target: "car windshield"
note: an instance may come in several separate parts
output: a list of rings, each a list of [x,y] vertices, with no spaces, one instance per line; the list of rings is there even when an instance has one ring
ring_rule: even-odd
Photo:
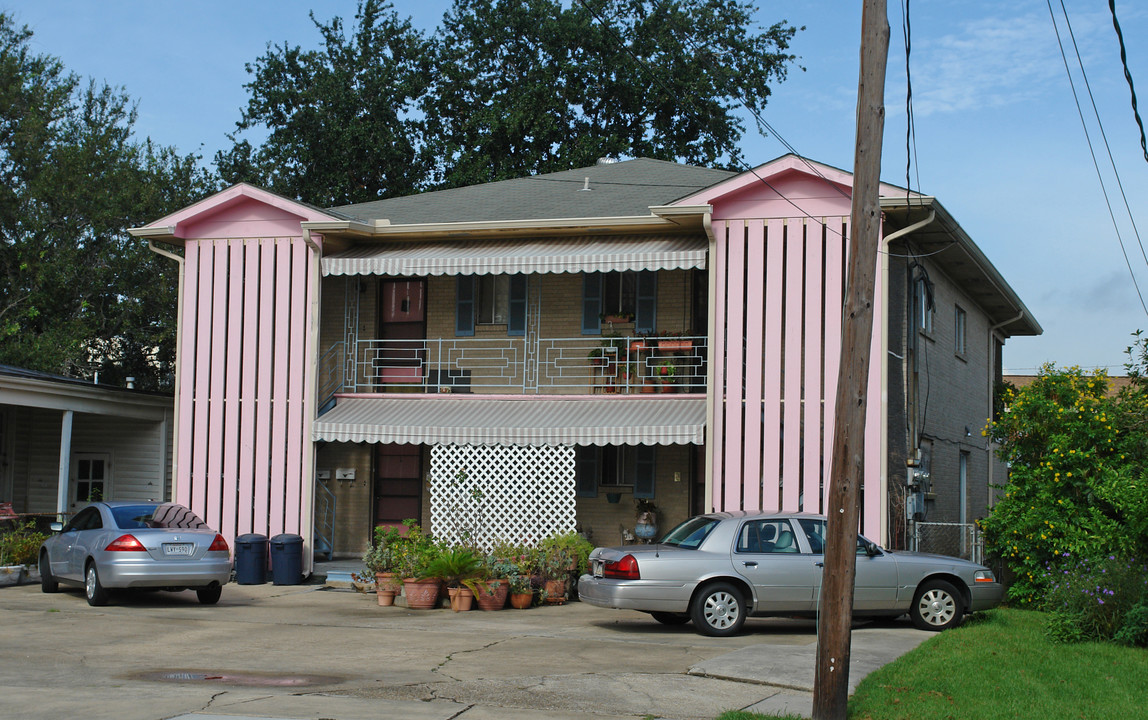
[[[704,516],[698,516],[685,521],[674,528],[661,539],[660,543],[688,549],[698,548],[708,535],[719,523],[717,519]]]
[[[157,505],[139,505],[112,507],[111,511],[117,525],[121,529],[163,528],[199,529],[209,527],[197,515],[184,506],[172,503]]]

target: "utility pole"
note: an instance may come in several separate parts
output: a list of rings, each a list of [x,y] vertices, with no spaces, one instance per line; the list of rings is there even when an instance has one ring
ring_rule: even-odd
[[[883,96],[889,33],[885,0],[864,0],[863,10],[855,151],[846,296],[843,308],[843,339],[838,382],[828,506],[827,535],[818,614],[818,643],[813,702],[813,720],[845,720],[847,715],[848,681],[859,510],[859,492],[864,473],[864,436],[877,252],[880,242],[879,176],[884,122]]]

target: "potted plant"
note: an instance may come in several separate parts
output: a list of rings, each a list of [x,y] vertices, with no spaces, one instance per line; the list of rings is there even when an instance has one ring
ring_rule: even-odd
[[[509,593],[509,600],[512,607],[518,609],[525,609],[532,606],[534,594],[530,575],[518,573],[513,575],[508,578]]]
[[[634,313],[617,312],[615,313],[603,313],[599,314],[599,321],[611,324],[616,323],[628,323],[634,321]]]
[[[445,549],[429,562],[424,571],[428,577],[437,578],[445,582],[449,593],[452,611],[458,612],[470,609],[474,597],[480,592],[481,588],[476,582],[485,575],[482,559],[472,551],[464,548]]]
[[[403,579],[404,591],[408,608],[417,609],[429,609],[437,606],[441,583],[440,579],[428,575],[427,568],[439,553],[439,549],[431,537],[423,532],[415,520],[405,520],[407,531],[398,547],[400,553],[397,567],[398,573]]]
[[[657,342],[658,348],[662,350],[677,351],[683,351],[692,350],[694,340],[682,337],[677,333],[669,332],[660,332],[661,337]]]
[[[24,576],[29,574],[29,567],[37,564],[40,546],[47,537],[45,533],[36,531],[34,523],[30,520],[16,526],[0,535],[0,586],[19,584]]]
[[[661,385],[661,392],[673,392],[676,381],[676,364],[671,360],[666,359],[659,362],[655,365],[654,372]]]
[[[402,587],[401,580],[397,573],[401,558],[400,548],[404,538],[396,526],[377,526],[375,530],[374,540],[362,558],[365,566],[364,579],[374,578],[378,604],[382,606],[391,606]]]
[[[487,579],[479,584],[479,591],[476,596],[481,610],[500,610],[505,606],[509,592],[509,578],[518,572],[517,565],[505,558],[491,555],[486,558],[486,569]]]

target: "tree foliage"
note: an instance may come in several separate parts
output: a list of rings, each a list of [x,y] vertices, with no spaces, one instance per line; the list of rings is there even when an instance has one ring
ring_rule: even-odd
[[[203,196],[211,184],[193,156],[180,156],[172,149],[132,140],[135,107],[121,90],[92,82],[84,84],[54,57],[31,52],[31,30],[17,27],[7,14],[0,13],[0,362],[79,377],[101,373],[101,380],[116,381],[134,375],[143,387],[158,387],[169,381],[174,356],[176,267],[126,235],[125,229],[156,219]]]
[[[339,17],[324,25],[312,18],[322,37],[323,50],[306,52],[298,46],[275,46],[249,67],[248,99],[230,149],[215,156],[220,172],[229,181],[250,180],[297,199],[332,205],[400,195],[431,187],[453,187],[588,165],[605,155],[644,156],[703,165],[735,165],[743,159],[736,146],[745,129],[736,112],[739,99],[756,113],[764,107],[773,83],[783,81],[794,57],[786,52],[796,29],[782,22],[760,30],[753,25],[753,4],[736,0],[585,0],[565,5],[557,0],[456,0],[429,41],[381,0],[361,0],[353,32],[347,36]],[[258,148],[239,135],[262,128],[270,133]]]
[[[410,115],[429,87],[430,49],[425,36],[380,0],[361,1],[353,33],[347,38],[340,17],[323,24],[310,15],[322,38],[322,50],[307,51],[287,44],[270,47],[265,55],[245,67],[254,78],[246,85],[250,95],[229,151],[216,153],[216,163],[221,176],[230,182],[249,181],[284,195],[324,206],[373,200],[385,196],[410,194],[421,187],[429,167],[422,150],[422,121]],[[256,128],[269,130],[268,138],[257,148],[237,134]]]
[[[1005,408],[984,432],[998,445],[998,456],[1009,465],[1009,478],[1002,497],[982,524],[989,552],[1003,559],[1017,575],[1009,596],[1023,602],[1037,601],[1046,590],[1046,569],[1064,556],[1099,559],[1111,555],[1128,559],[1145,558],[1148,547],[1148,481],[1143,468],[1148,452],[1148,392],[1137,383],[1117,394],[1110,392],[1110,381],[1104,372],[1087,373],[1078,368],[1059,369],[1047,364],[1030,385],[1004,393]]]

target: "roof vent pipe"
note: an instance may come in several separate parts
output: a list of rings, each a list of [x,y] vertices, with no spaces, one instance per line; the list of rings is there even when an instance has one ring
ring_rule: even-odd
[[[605,165],[619,163],[619,158],[606,156],[598,158],[596,162],[597,165]]]
[[[126,389],[134,389],[135,383],[136,378],[133,376],[129,376],[125,378],[126,384]]]
[[[584,186],[578,189],[579,192],[586,191],[591,191],[591,188],[589,186],[589,177],[584,177]]]

